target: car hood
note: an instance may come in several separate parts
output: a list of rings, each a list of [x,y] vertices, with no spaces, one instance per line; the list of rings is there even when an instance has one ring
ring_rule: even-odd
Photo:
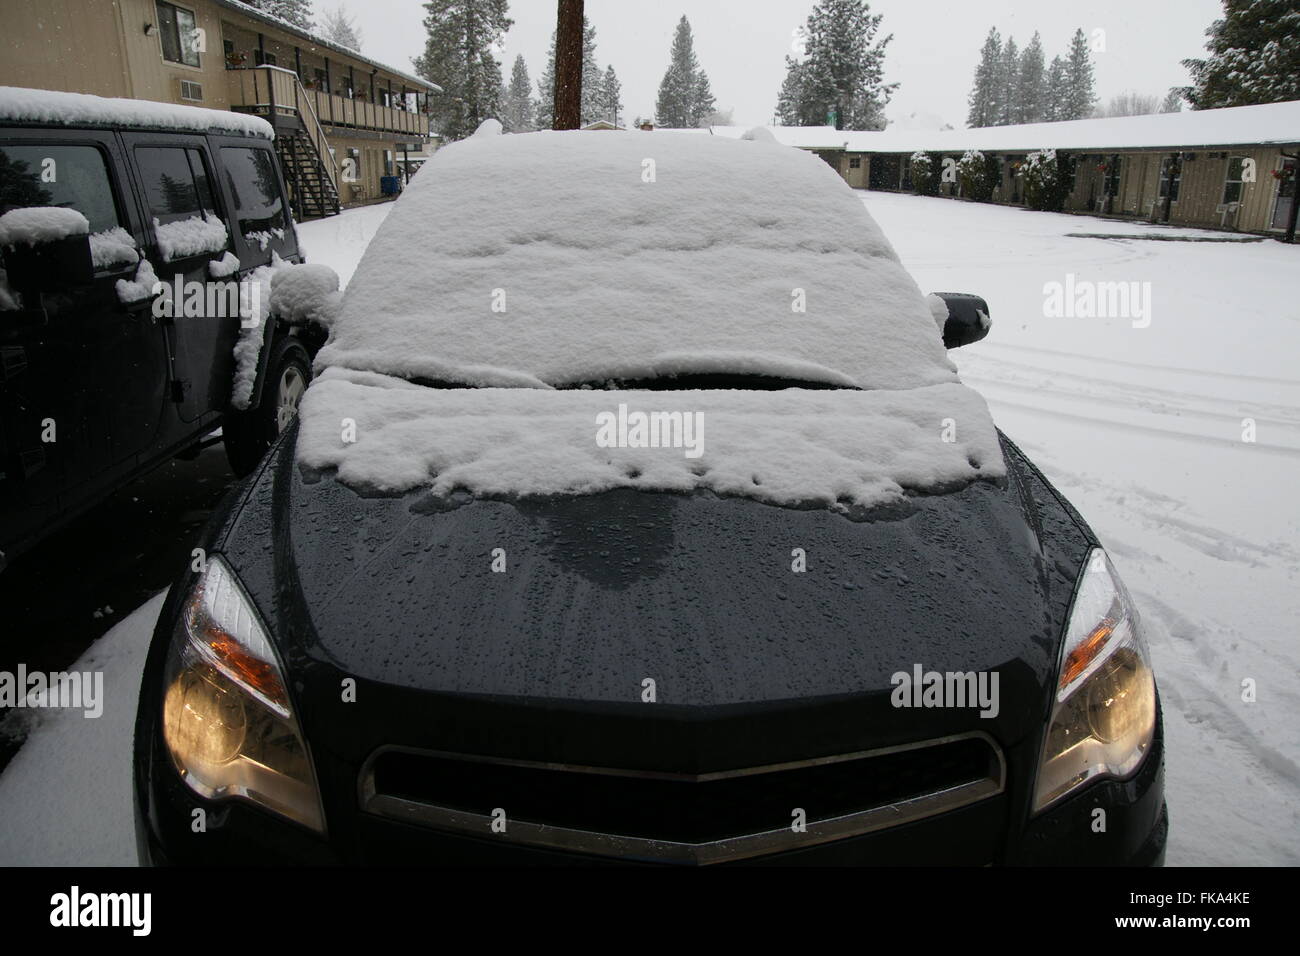
[[[889,738],[974,729],[990,731],[1005,742],[1021,739],[1044,720],[1060,637],[1084,543],[1064,506],[1008,442],[1008,478],[977,481],[949,494],[909,497],[906,503],[853,518],[821,508],[796,509],[710,493],[662,493],[620,488],[596,494],[493,500],[461,494],[361,495],[327,473],[314,473],[295,463],[292,439],[279,443],[222,545],[292,661],[327,663],[332,672],[406,692],[541,703],[550,708],[642,708],[652,700],[664,714],[714,709],[721,713],[849,700]],[[900,708],[890,699],[899,673],[914,675],[919,671],[997,673],[999,697],[996,716],[968,708]]]

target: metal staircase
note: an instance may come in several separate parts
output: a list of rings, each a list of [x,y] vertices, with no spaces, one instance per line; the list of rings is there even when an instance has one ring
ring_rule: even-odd
[[[340,200],[337,187],[311,138],[300,131],[282,131],[277,134],[275,144],[290,191],[290,201],[295,217],[298,221],[339,214]]]
[[[290,201],[295,217],[300,220],[338,214],[341,208],[338,184],[327,137],[310,99],[295,72],[274,66],[263,65],[252,69],[232,71],[239,81],[239,103],[232,103],[233,110],[264,116],[275,128],[275,144],[290,192]]]

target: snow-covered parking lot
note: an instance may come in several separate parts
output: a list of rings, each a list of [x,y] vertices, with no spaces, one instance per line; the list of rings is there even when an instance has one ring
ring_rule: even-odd
[[[1294,289],[1300,250],[1273,242],[1236,243],[1071,237],[1069,233],[1220,239],[1214,234],[883,193],[861,194],[924,291],[968,291],[987,297],[995,324],[988,340],[953,353],[967,382],[987,396],[996,420],[1085,515],[1108,548],[1144,613],[1163,699],[1168,746],[1169,864],[1300,864],[1300,656],[1294,637],[1300,602],[1300,507],[1295,492],[1300,455],[1300,375],[1293,367],[1300,340],[1300,307]],[[48,713],[0,778],[0,863],[133,863],[129,781],[134,684],[159,600],[155,598],[93,646],[84,660],[106,670],[105,716],[85,721],[79,712]],[[310,260],[335,267],[346,281],[391,205],[360,209],[300,227]],[[1132,281],[1151,294],[1143,315],[1118,318],[1056,318],[1045,314],[1045,285]]]

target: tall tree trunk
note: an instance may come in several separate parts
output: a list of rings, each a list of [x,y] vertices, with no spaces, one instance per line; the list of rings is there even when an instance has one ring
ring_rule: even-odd
[[[579,129],[581,125],[581,97],[582,91],[584,0],[558,0],[558,15],[556,33],[555,80],[554,95],[554,130],[568,130]]]

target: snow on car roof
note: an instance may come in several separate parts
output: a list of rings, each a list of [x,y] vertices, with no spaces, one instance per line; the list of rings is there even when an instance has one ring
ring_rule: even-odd
[[[261,118],[239,113],[127,98],[109,98],[85,94],[0,86],[0,122],[48,125],[162,129],[198,132],[215,132],[273,139],[275,134],[270,124]]]
[[[547,386],[709,371],[772,375],[868,388],[909,388],[958,381],[924,297],[856,195],[818,157],[763,140],[624,132],[547,132],[502,136],[489,129],[438,151],[417,175],[369,246],[347,289],[331,340],[318,357],[318,364],[482,386]]]

